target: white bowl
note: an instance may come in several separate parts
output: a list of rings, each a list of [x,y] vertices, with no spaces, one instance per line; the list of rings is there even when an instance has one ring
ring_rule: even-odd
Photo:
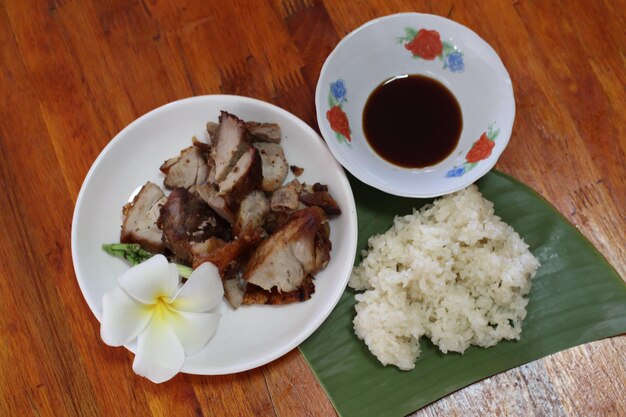
[[[77,279],[86,301],[98,320],[102,317],[102,296],[117,286],[117,277],[130,266],[124,261],[110,256],[101,249],[102,244],[119,242],[122,218],[121,209],[132,194],[148,180],[161,185],[164,177],[159,168],[162,162],[191,144],[192,136],[208,140],[204,124],[209,120],[216,121],[219,111],[223,109],[247,120],[273,122],[280,124],[283,136],[282,143],[288,163],[305,168],[300,180],[307,183],[319,182],[327,184],[343,213],[330,221],[332,246],[331,259],[326,268],[315,276],[316,291],[309,301],[283,306],[247,306],[234,311],[224,300],[218,310],[222,315],[217,333],[204,350],[193,356],[187,357],[182,372],[197,374],[224,374],[243,371],[262,365],[290,351],[317,329],[334,308],[345,288],[353,265],[356,248],[357,229],[355,204],[351,189],[343,170],[328,151],[322,140],[309,126],[292,114],[271,104],[246,97],[215,95],[189,98],[171,103],[147,113],[122,130],[103,150],[87,174],[76,203],[72,227],[72,255]],[[126,347],[134,351],[135,342]],[[103,344],[101,349],[111,349]]]
[[[511,80],[498,55],[484,40],[467,28],[446,18],[427,14],[403,13],[388,16],[370,21],[347,35],[335,48],[323,65],[316,89],[316,109],[320,130],[335,158],[358,179],[388,193],[410,197],[434,197],[457,191],[476,181],[493,167],[509,141],[515,114],[515,105]],[[403,74],[419,74],[433,78],[443,84],[453,93],[460,105],[463,119],[463,126],[458,144],[449,156],[435,165],[419,169],[404,168],[387,162],[371,148],[364,136],[362,124],[363,108],[371,92],[384,81]],[[344,113],[349,126],[340,122]],[[433,55],[440,50],[438,57]]]

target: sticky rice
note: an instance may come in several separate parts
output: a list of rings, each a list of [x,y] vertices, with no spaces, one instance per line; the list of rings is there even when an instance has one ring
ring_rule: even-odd
[[[363,252],[363,262],[353,271],[349,284],[353,289],[365,291],[356,295],[355,333],[383,365],[394,365],[403,370],[411,370],[420,354],[419,338],[426,336],[443,352],[463,352],[471,345],[491,347],[503,339],[515,340],[520,338],[532,278],[540,265],[521,237],[507,224],[494,214],[493,204],[482,197],[476,186],[472,185],[464,190],[441,198],[410,215],[395,218],[393,226],[385,233],[370,237],[367,250]]]

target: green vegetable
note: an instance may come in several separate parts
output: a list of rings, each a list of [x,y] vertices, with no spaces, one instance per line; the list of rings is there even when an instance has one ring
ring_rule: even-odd
[[[115,243],[111,244],[103,244],[102,249],[111,255],[125,259],[133,266],[138,264],[154,256],[155,254],[145,250],[138,244],[134,243],[130,244],[122,243]],[[192,268],[184,265],[176,264],[180,275],[184,278],[189,278],[192,272]]]

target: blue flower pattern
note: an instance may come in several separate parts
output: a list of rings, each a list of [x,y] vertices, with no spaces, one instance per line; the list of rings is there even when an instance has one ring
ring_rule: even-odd
[[[330,90],[335,99],[340,103],[344,101],[347,91],[343,80],[341,79],[340,79],[335,82],[331,83],[330,88]]]
[[[461,166],[457,166],[453,168],[446,173],[446,177],[450,178],[454,177],[458,177],[462,176],[465,172],[465,168],[462,164]]]
[[[453,72],[462,72],[464,69],[463,55],[460,52],[456,51],[451,53],[446,57],[445,61],[445,65]]]

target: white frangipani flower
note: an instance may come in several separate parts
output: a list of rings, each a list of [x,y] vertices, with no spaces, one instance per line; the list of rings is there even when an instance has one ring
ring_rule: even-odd
[[[179,275],[175,264],[170,264],[163,255],[157,255],[133,267],[120,276],[118,287],[103,296],[103,311],[101,327],[101,337],[106,344],[112,346],[122,346],[137,338],[136,355],[133,364],[133,370],[138,374],[158,383],[169,380],[181,370],[186,356],[199,352],[205,346],[215,333],[220,315],[209,311],[218,306],[223,296],[223,287],[217,268],[212,263],[204,263],[193,272],[185,284],[181,286]]]

